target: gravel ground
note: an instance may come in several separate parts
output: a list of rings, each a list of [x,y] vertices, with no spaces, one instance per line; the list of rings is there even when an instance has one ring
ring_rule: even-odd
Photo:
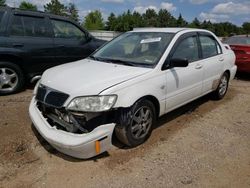
[[[133,188],[140,187],[238,187],[250,187],[250,79],[239,79],[232,81],[230,88],[225,98],[220,101],[211,101],[208,95],[160,118],[157,128],[153,132],[150,138],[145,144],[133,149],[128,149],[117,143],[112,149],[98,157],[88,160],[80,160],[61,154],[54,149],[33,129],[28,114],[28,107],[32,94],[32,90],[28,89],[22,93],[10,96],[0,96],[0,187],[116,187],[129,187]]]

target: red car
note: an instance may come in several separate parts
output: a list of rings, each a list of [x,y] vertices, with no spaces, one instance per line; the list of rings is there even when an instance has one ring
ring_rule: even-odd
[[[235,53],[236,57],[236,64],[238,68],[237,70],[240,72],[245,72],[250,73],[250,36],[240,35],[236,36],[233,36],[228,38],[223,41],[225,44],[229,44],[231,48]]]

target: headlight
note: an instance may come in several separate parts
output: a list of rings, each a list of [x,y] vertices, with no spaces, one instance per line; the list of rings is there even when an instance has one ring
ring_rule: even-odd
[[[103,96],[87,96],[74,98],[69,104],[67,108],[68,110],[75,111],[93,112],[97,112],[106,111],[112,108],[113,105],[115,104],[117,97],[116,95],[105,95]]]
[[[33,91],[33,95],[36,95],[37,93],[38,88],[41,82],[41,78],[36,84]]]

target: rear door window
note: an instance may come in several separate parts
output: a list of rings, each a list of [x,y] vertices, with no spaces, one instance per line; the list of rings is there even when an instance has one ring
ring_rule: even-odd
[[[69,22],[58,20],[52,20],[53,29],[55,37],[56,38],[74,39],[86,39],[85,33],[82,31],[77,27],[73,24]]]
[[[221,49],[217,41],[211,36],[205,36],[202,35],[198,38],[200,38],[201,46],[202,50],[203,58],[208,58],[214,56],[215,56],[222,53],[221,50]]]
[[[12,21],[12,23],[10,27],[10,35],[15,36],[21,36],[38,37],[48,37],[48,32],[46,24],[46,20],[44,18],[27,16],[15,15],[14,14]]]
[[[1,22],[5,12],[4,11],[0,11],[0,24]]]

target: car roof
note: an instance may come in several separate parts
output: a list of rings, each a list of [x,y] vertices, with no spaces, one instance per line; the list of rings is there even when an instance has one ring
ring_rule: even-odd
[[[1,10],[7,10],[14,11],[15,14],[29,15],[32,16],[43,16],[43,17],[47,16],[51,18],[57,19],[61,19],[71,21],[73,21],[68,18],[68,17],[56,15],[49,13],[37,10],[35,11],[29,10],[25,10],[17,8],[14,8],[6,6],[1,6],[3,7],[0,7]]]
[[[161,28],[151,27],[149,28],[133,28],[135,29],[131,32],[160,32],[173,33],[177,33],[181,31],[194,31],[199,32],[197,31],[204,32],[209,32],[206,30],[200,29],[188,28],[184,28],[176,27],[178,28],[171,27]]]

